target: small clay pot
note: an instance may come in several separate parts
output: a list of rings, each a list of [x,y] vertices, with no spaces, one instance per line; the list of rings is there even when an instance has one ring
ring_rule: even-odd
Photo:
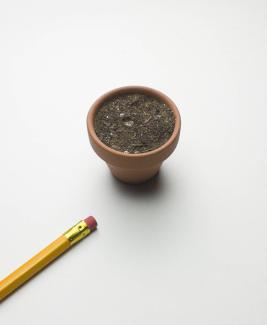
[[[87,118],[87,125],[89,137],[92,146],[97,155],[105,161],[110,169],[113,175],[122,182],[136,184],[144,182],[148,180],[158,173],[162,163],[165,159],[169,157],[176,147],[179,137],[181,125],[181,120],[179,112],[176,106],[172,100],[164,94],[154,89],[141,86],[128,86],[115,89],[108,92],[103,95],[94,102],[89,111]],[[175,125],[173,133],[166,143],[159,147],[149,152],[134,154],[124,153],[113,149],[104,144],[96,135],[94,127],[94,120],[96,112],[103,104],[106,101],[115,96],[130,93],[139,93],[148,95],[157,98],[163,102],[173,111],[175,118]]]

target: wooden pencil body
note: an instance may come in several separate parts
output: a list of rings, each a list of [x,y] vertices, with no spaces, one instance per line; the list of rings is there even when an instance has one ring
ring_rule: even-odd
[[[70,242],[65,236],[61,236],[49,245],[12,273],[0,282],[0,301],[2,300],[11,293],[27,281],[37,273],[63,253],[70,247]]]

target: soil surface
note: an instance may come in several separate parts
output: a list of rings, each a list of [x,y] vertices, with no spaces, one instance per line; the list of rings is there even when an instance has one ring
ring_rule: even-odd
[[[149,151],[159,147],[167,141],[173,133],[175,122],[175,118],[171,109],[158,99],[142,94],[125,94],[114,97],[105,103],[97,111],[94,122],[95,132],[101,141],[108,146],[118,151],[126,153],[141,153]]]

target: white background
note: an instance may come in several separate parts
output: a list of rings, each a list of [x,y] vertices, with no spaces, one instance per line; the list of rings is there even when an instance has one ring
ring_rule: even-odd
[[[76,222],[93,213],[99,222],[99,230],[61,258],[0,305],[0,323],[6,325],[31,324],[156,325],[267,325],[267,207],[266,200],[267,178],[266,166],[267,160],[267,1],[88,1],[31,1],[1,0],[0,9],[0,278],[4,277]],[[159,178],[146,185],[135,187],[123,185],[113,179],[105,165],[94,153],[89,144],[86,127],[86,117],[89,107],[98,96],[112,88],[132,84],[149,86],[163,91],[173,99],[180,109],[182,120],[181,138],[177,149],[164,165]]]

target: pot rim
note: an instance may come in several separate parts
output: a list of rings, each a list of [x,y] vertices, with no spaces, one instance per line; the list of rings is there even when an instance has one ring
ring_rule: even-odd
[[[131,158],[139,158],[151,156],[162,152],[174,142],[179,135],[181,127],[181,119],[179,111],[175,103],[166,95],[160,91],[149,87],[141,86],[133,85],[135,86],[126,86],[115,88],[105,93],[96,100],[92,105],[88,113],[87,118],[87,126],[88,132],[98,146],[100,146],[103,150],[107,151],[111,154],[122,158],[126,157]],[[175,119],[175,124],[173,132],[169,139],[165,143],[159,147],[150,151],[142,153],[125,153],[111,148],[102,142],[98,137],[95,131],[94,124],[94,118],[97,110],[106,101],[117,95],[118,95],[127,93],[141,93],[152,96],[157,98],[167,105],[172,111],[174,115]]]

